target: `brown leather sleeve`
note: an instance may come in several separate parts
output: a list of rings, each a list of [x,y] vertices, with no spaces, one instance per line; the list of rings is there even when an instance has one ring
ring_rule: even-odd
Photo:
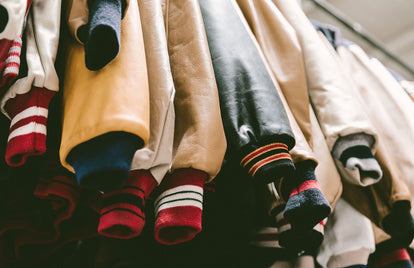
[[[170,61],[176,92],[174,104],[176,115],[174,145],[176,155],[171,169],[192,168],[204,171],[209,174],[208,182],[217,175],[221,167],[226,149],[226,142],[222,124],[216,83],[203,23],[197,0],[171,0],[166,2],[166,23]]]

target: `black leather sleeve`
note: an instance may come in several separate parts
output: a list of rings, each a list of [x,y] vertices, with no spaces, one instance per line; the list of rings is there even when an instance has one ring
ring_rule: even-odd
[[[237,160],[253,177],[262,179],[267,182],[274,181],[292,171],[294,167],[288,151],[294,146],[295,141],[282,103],[271,78],[255,45],[231,1],[227,0],[199,0],[219,92],[220,106],[228,147],[227,156],[229,160]]]

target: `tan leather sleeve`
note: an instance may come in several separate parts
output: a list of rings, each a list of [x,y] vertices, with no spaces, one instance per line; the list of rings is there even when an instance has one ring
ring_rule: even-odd
[[[70,151],[76,146],[93,138],[112,131],[122,131],[131,133],[140,137],[146,146],[149,138],[149,94],[146,61],[139,13],[137,3],[132,0],[121,26],[122,44],[119,55],[110,63],[99,71],[91,71],[86,68],[83,47],[73,40],[69,41],[66,57],[65,75],[63,86],[63,126],[60,153],[61,164],[73,172],[73,168],[67,163],[66,158]]]
[[[68,24],[69,30],[72,35],[78,42],[82,44],[82,42],[79,38],[77,34],[78,29],[82,26],[87,24],[88,22],[89,16],[89,12],[87,2],[87,0],[67,0],[65,5],[67,22]]]
[[[309,106],[309,99],[306,81],[306,77],[301,48],[297,38],[296,33],[277,8],[270,1],[262,0],[236,0],[253,33],[260,46],[273,74],[279,85],[294,117],[308,143],[312,150],[312,137]]]
[[[166,4],[168,46],[170,57],[170,61],[176,92],[174,104],[176,115],[174,146],[176,154],[173,162],[172,169],[187,168],[192,168],[204,171],[209,175],[208,181],[212,180],[220,170],[226,149],[226,142],[221,119],[217,87],[200,10],[197,0],[168,0]]]
[[[139,9],[140,11],[146,58],[148,72],[150,104],[150,138],[147,146],[137,151],[134,156],[131,166],[131,170],[138,169],[149,170],[159,184],[171,166],[174,134],[174,121],[175,117],[174,106],[174,98],[175,90],[172,77],[169,60],[162,8],[159,0],[148,1],[144,0],[138,0]]]

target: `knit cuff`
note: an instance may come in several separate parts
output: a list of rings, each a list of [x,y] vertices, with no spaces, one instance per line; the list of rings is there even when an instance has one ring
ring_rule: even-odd
[[[105,192],[109,192],[120,188],[124,183],[128,177],[132,160],[136,150],[140,148],[142,144],[142,140],[135,135],[124,132],[109,132],[81,144],[74,148],[68,155],[67,160],[73,167],[75,171],[79,185],[86,188],[95,189]]]
[[[298,183],[292,189],[284,210],[284,216],[295,228],[305,230],[310,230],[319,222],[321,222],[324,218],[328,217],[331,212],[331,208],[329,203],[321,190],[317,180],[316,179],[314,171],[315,165],[312,161],[304,161],[296,164],[296,170],[294,174],[294,178],[289,179]]]
[[[311,252],[316,252],[322,243],[324,236],[324,229],[326,221],[326,218],[317,224],[311,229],[307,230],[297,229],[292,226],[285,218],[282,211],[276,215],[276,227],[278,228],[279,236],[279,242],[281,246],[294,250],[305,250]]]
[[[121,29],[122,7],[122,0],[99,0],[101,1],[94,0],[89,7],[89,11],[90,17],[88,27],[89,25],[88,37],[85,44],[85,61],[87,68],[93,71],[101,69],[117,56],[119,52],[121,35],[120,34]]]
[[[384,229],[387,233],[391,235],[391,239],[393,243],[398,245],[401,247],[407,247],[412,241],[414,237],[414,221],[410,211],[411,206],[409,201],[398,201],[394,203],[390,214],[385,217],[382,223]]]
[[[406,249],[402,248],[404,249],[398,249],[391,252],[382,256],[378,256],[376,260],[372,263],[372,267],[375,268],[391,268],[395,267],[408,268],[412,268],[413,266],[411,259]]]
[[[31,156],[44,154],[46,151],[46,140],[48,109],[50,101],[55,94],[55,92],[42,88],[33,87],[28,93],[18,95],[14,98],[7,101],[5,107],[6,112],[8,113],[12,120],[11,121],[8,140],[5,157],[8,165],[13,166],[22,166],[26,161],[27,157]]]
[[[332,150],[332,154],[337,165],[339,171],[344,179],[350,183],[362,186],[367,186],[378,182],[382,177],[382,171],[377,161],[372,154],[371,148],[374,146],[375,141],[373,136],[362,133],[358,133],[339,138],[336,142]]]
[[[102,204],[101,215],[98,227],[99,234],[109,237],[127,239],[140,235],[145,224],[145,217],[144,212],[146,199],[156,186],[157,182],[152,176],[150,172],[143,170],[132,170],[130,175],[123,188],[114,192],[104,195]]]
[[[187,169],[180,169],[164,178],[157,191],[159,194],[154,203],[156,220],[154,228],[154,235],[156,240],[160,243],[168,245],[176,244],[188,241],[192,239],[201,231],[202,225],[203,189],[203,185],[208,176],[205,172],[189,168]]]
[[[8,53],[7,57],[4,62],[4,70],[1,72],[2,74],[0,81],[0,93],[5,92],[16,79],[19,73],[20,65],[20,61],[22,46],[22,41],[21,36],[14,40],[13,40],[12,44],[8,52]]]
[[[288,150],[288,146],[283,143],[272,143],[255,149],[244,156],[240,163],[241,166],[246,169],[249,174],[256,179],[256,178],[264,183],[268,183],[276,181],[282,177],[287,175],[294,171],[295,168]]]

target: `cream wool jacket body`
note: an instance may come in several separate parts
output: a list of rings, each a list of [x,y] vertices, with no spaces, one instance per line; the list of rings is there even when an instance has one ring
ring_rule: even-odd
[[[97,72],[88,70],[85,66],[84,48],[73,39],[69,39],[67,43],[65,74],[63,85],[64,89],[63,100],[63,123],[62,138],[60,150],[60,158],[62,165],[73,172],[73,168],[69,164],[66,159],[71,150],[78,145],[109,132],[123,131],[140,137],[144,146],[148,144],[149,134],[149,96],[148,79],[144,45],[142,34],[140,16],[136,1],[131,1],[121,24],[121,32],[122,44],[118,56],[106,66]]]
[[[61,0],[34,0],[27,18],[26,35],[26,56],[28,72],[27,76],[16,80],[7,91],[1,100],[1,108],[3,113],[8,116],[4,108],[7,101],[16,97],[17,94],[24,94],[30,91],[32,87],[45,88],[52,91],[59,91],[59,80],[54,65],[58,48],[60,32],[60,24],[61,4]],[[23,10],[23,13],[26,8],[26,0]]]
[[[140,12],[148,73],[149,87],[150,113],[150,135],[148,145],[136,152],[131,165],[131,170],[141,169],[148,170],[159,184],[167,172],[170,168],[173,156],[174,122],[175,117],[174,106],[174,98],[175,90],[171,73],[164,22],[161,0],[155,0],[149,1],[139,0],[138,4]]]
[[[372,60],[355,44],[348,47],[341,45],[336,49],[347,74],[357,87],[358,98],[356,100],[363,104],[379,133],[377,151],[375,155],[384,173],[382,180],[370,190],[358,190],[351,186],[347,198],[350,203],[361,208],[363,214],[367,213],[368,217],[380,227],[384,217],[388,214],[393,203],[403,200],[410,200],[412,196],[413,182],[412,178],[414,163],[412,152],[413,148],[406,141],[411,139],[414,132],[414,123],[411,115],[414,111],[414,107],[403,91],[398,89],[398,83],[377,62]],[[357,197],[359,191],[367,191],[375,193],[366,193],[374,196],[374,200],[366,198],[367,203],[361,207],[361,199]],[[398,129],[398,137],[396,137],[395,129]]]
[[[302,52],[306,73],[309,95],[324,134],[328,145],[331,150],[340,137],[346,136],[351,134],[362,133],[375,138],[376,132],[368,118],[361,112],[360,108],[355,107],[352,94],[347,91],[349,84],[339,69],[336,62],[325,48],[323,43],[314,29],[306,16],[298,5],[296,1],[284,0],[272,0],[273,2],[296,32],[300,44],[302,48]]]
[[[176,115],[174,145],[174,152],[175,156],[172,165],[172,170],[187,168],[191,168],[203,171],[208,174],[207,181],[211,181],[220,171],[226,149],[226,141],[221,118],[217,88],[204,26],[198,1],[194,0],[164,0],[166,16],[166,29],[171,66],[176,92],[174,103]]]

